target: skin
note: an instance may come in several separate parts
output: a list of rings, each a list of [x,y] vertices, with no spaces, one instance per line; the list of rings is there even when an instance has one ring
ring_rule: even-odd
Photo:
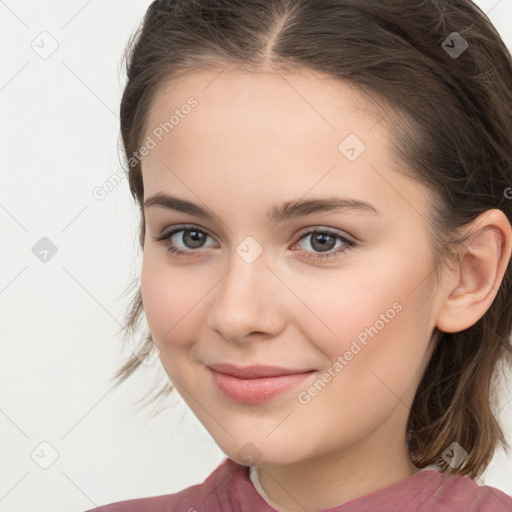
[[[145,137],[193,95],[199,104],[142,159],[144,199],[161,191],[212,209],[216,216],[213,221],[156,206],[145,209],[146,232],[141,281],[144,310],[162,363],[172,383],[227,456],[247,466],[248,442],[254,444],[260,484],[280,511],[327,509],[412,476],[419,470],[409,460],[405,437],[408,414],[418,385],[435,346],[434,328],[447,332],[461,331],[477,322],[494,300],[511,254],[511,227],[501,211],[489,210],[473,223],[478,233],[461,251],[461,264],[444,274],[442,286],[433,283],[433,259],[426,221],[429,210],[426,190],[399,174],[389,151],[389,135],[383,122],[379,123],[353,88],[315,73],[287,74],[263,71],[252,75],[239,70],[207,71],[191,73],[159,90],[148,114]],[[216,389],[205,364],[224,361],[240,365],[261,364],[316,370],[303,384],[261,405],[232,402]],[[381,214],[377,216],[363,211],[320,212],[274,224],[266,215],[273,205],[297,199],[321,198],[335,194],[370,202]],[[397,302],[402,307],[307,405],[298,402],[298,393],[308,389],[366,327],[373,326]],[[356,242],[347,251],[327,259],[311,259],[322,254],[312,235],[300,240],[309,228],[328,228]],[[196,252],[191,256],[169,255],[164,244],[153,239],[183,224],[191,224],[209,234],[201,247],[179,233],[172,238],[179,249]],[[351,132],[366,144],[366,150],[352,163],[339,151],[338,145]],[[250,235],[264,251],[250,264],[237,253],[237,247]],[[333,253],[345,243],[335,237],[326,252]]]

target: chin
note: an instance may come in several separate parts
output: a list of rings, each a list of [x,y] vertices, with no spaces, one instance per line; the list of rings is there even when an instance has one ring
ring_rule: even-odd
[[[291,446],[283,446],[280,440],[274,441],[266,440],[265,442],[253,441],[242,441],[239,443],[228,442],[229,446],[219,446],[226,456],[242,465],[251,466],[286,465],[298,462],[304,458],[301,454],[297,452],[297,446],[300,446],[300,441],[296,440],[291,440]]]

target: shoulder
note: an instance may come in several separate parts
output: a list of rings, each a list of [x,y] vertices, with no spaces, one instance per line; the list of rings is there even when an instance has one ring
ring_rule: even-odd
[[[437,471],[425,471],[417,482],[418,486],[424,486],[419,492],[421,497],[416,510],[423,512],[434,510],[441,512],[461,511],[468,512],[512,512],[512,497],[497,488],[485,485],[480,485],[474,480],[466,476],[444,473]]]
[[[233,509],[241,509],[240,503],[254,498],[254,489],[248,475],[249,467],[241,465],[231,459],[227,458],[201,483],[194,485],[176,493],[149,497],[132,499],[103,505],[87,511],[88,512],[197,512],[207,511],[212,512]]]
[[[421,471],[415,475],[390,486],[355,499],[335,508],[329,510],[329,512],[366,512],[370,510],[374,512],[389,512],[393,511],[410,512],[512,512],[512,498],[502,491],[490,486],[480,485],[469,477],[453,474],[449,474],[435,470]]]

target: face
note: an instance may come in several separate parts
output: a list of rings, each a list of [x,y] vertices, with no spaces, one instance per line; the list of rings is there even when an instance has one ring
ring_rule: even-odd
[[[430,293],[433,262],[426,221],[429,209],[425,190],[400,174],[391,159],[389,134],[352,87],[313,73],[289,74],[202,71],[186,76],[160,90],[148,114],[145,137],[148,149],[142,163],[146,226],[141,283],[146,317],[163,366],[175,387],[224,452],[242,464],[289,464],[315,457],[359,451],[403,447],[408,411],[432,350],[435,302]],[[227,362],[238,366],[271,365],[295,371],[295,376],[239,380],[211,372],[209,365]],[[159,201],[153,199],[159,193],[182,201]],[[193,203],[197,208],[181,208],[186,202]]]

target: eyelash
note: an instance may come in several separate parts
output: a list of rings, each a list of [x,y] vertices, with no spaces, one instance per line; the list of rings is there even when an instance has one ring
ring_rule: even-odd
[[[322,260],[340,256],[355,246],[355,242],[343,236],[339,233],[330,229],[315,229],[302,233],[298,239],[293,245],[297,243],[311,235],[319,233],[335,237],[342,241],[345,244],[333,252],[327,253],[309,253],[308,259]],[[195,231],[210,237],[210,235],[204,231],[194,226],[181,226],[159,237],[151,236],[157,242],[162,242],[167,249],[168,253],[174,254],[179,257],[194,257],[198,250],[190,251],[185,251],[177,248],[170,242],[170,238],[175,234],[182,231],[187,232]]]

